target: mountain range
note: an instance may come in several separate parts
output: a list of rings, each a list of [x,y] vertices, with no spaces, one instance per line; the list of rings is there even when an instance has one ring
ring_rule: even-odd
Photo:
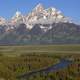
[[[0,17],[0,45],[7,45],[24,44],[79,44],[80,42],[80,25],[73,23],[68,17],[64,16],[62,12],[57,9],[53,7],[52,7],[45,9],[42,4],[38,4],[30,13],[26,15],[22,15],[21,12],[17,11],[13,17],[9,20],[7,20],[2,17]]]

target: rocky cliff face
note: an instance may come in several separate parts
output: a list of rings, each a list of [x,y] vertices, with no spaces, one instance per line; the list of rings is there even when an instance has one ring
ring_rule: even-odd
[[[57,10],[57,9],[52,7],[47,9],[44,8],[42,4],[38,4],[28,15],[27,13],[27,16],[21,14],[21,12],[17,11],[15,15],[9,20],[8,21],[1,17],[0,20],[0,44],[54,44],[65,43],[63,44],[68,43],[80,43],[80,25],[78,25],[74,23],[71,22],[67,17],[63,15],[61,11]]]

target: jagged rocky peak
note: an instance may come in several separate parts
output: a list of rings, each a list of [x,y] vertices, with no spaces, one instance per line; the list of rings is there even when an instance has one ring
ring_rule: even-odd
[[[12,17],[12,19],[21,17],[22,15],[20,11],[16,11],[15,15]]]
[[[41,23],[45,22],[43,23],[50,22],[48,23],[54,22],[58,22],[56,23],[61,22],[68,22],[67,17],[66,19],[66,15],[65,17],[62,12],[54,7],[52,7],[45,9],[42,4],[39,3],[32,11],[31,14],[29,14],[28,18],[27,18],[29,22],[33,24],[36,23]]]
[[[21,12],[17,10],[15,14],[9,21],[7,24],[14,25],[24,23],[31,28],[34,26],[32,25],[39,24],[48,24],[46,23],[50,24],[54,23],[58,22],[56,23],[61,22],[68,22],[70,21],[66,18],[67,17],[63,15],[63,13],[54,7],[52,7],[45,9],[41,3],[39,3],[29,14],[28,13],[26,17],[24,14],[23,16]],[[0,18],[0,24],[3,25],[6,21],[4,18]]]
[[[56,12],[57,10],[57,9],[53,7],[49,7],[51,8],[46,9],[46,11],[51,13],[52,12]]]
[[[52,19],[53,22],[69,22],[69,21],[65,15],[64,17],[64,14],[59,10],[53,7],[51,7],[47,9],[46,10],[48,14],[49,19]]]
[[[0,18],[0,25],[4,25],[6,22],[5,18],[1,17]]]
[[[40,2],[33,10],[33,11],[40,12],[44,10],[44,8],[42,4]]]
[[[11,22],[13,24],[25,23],[24,22],[24,17],[21,13],[20,11],[16,11],[15,15],[12,17]]]
[[[52,7],[45,9],[42,4],[39,3],[32,11],[31,14],[30,12],[26,18],[26,22],[27,26],[29,29],[33,28],[33,25],[38,24],[49,24],[63,22],[64,23],[69,22],[69,21],[65,15],[64,17],[64,14],[59,10],[54,7]],[[41,29],[42,27],[45,31],[45,26],[41,26]],[[48,29],[47,30],[51,28],[52,27],[47,27]]]
[[[50,16],[57,17],[58,16],[62,16],[63,17],[64,16],[61,11],[60,11],[53,7],[51,7],[47,9],[46,10],[49,15]]]

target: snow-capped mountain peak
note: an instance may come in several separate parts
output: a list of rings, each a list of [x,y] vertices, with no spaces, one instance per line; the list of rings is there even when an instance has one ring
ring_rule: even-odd
[[[64,16],[64,15],[61,11],[53,7],[52,7],[45,9],[41,3],[39,3],[29,14],[28,13],[26,17],[24,14],[23,16],[21,12],[17,10],[15,14],[9,21],[9,23],[7,20],[7,23],[6,22],[6,20],[4,18],[0,18],[0,23],[1,25],[5,23],[8,24],[6,25],[11,25],[9,26],[13,25],[11,26],[15,25],[16,26],[22,23],[26,24],[27,28],[29,29],[34,28],[32,27],[36,24],[43,24],[41,25],[46,24],[50,24],[62,22],[70,22],[69,19],[68,20],[66,16]],[[40,28],[44,27],[43,29],[45,29],[45,27],[46,26],[43,26]],[[48,26],[47,28],[49,28]]]
[[[19,17],[21,14],[21,12],[17,11],[16,13],[16,17]]]
[[[6,22],[5,18],[1,17],[0,18],[0,25],[4,25]]]
[[[69,22],[68,19],[66,18],[66,16],[63,15],[63,13],[61,11],[53,7],[51,7],[46,9],[43,7],[43,5],[39,3],[38,5],[32,10],[33,11],[26,16],[26,21],[25,21],[27,25],[28,29],[31,29],[33,27],[33,25],[35,25],[35,24],[52,24],[52,23],[59,23],[59,22]],[[43,28],[44,30],[45,28]],[[43,26],[44,27],[44,26]]]
[[[58,10],[56,8],[52,7],[45,9],[47,12],[56,12]]]
[[[11,22],[13,24],[17,24],[24,23],[24,17],[21,13],[20,11],[16,11],[15,15],[12,17]]]
[[[40,2],[33,10],[33,11],[40,12],[44,10],[44,8],[42,4]]]
[[[15,15],[12,17],[12,19],[17,18],[19,18],[21,15],[22,17],[22,15],[20,11],[16,11]]]

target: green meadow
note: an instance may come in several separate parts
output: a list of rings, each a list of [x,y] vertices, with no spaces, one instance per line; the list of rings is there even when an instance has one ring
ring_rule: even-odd
[[[80,75],[79,77],[80,71],[80,45],[26,45],[28,46],[22,45],[24,46],[0,46],[0,80],[80,80]],[[71,62],[73,63],[68,66],[65,66],[65,68],[62,68],[58,70],[53,72],[49,72],[46,77],[43,73],[35,73],[33,76],[32,74],[29,78],[25,77],[27,78],[21,77],[23,78],[17,78],[17,76],[19,76],[25,73],[27,73],[28,75],[29,72],[36,71],[47,68],[53,65],[59,64],[61,59],[65,59],[73,61]]]
[[[15,54],[16,55],[22,54],[26,54],[30,53],[28,54],[33,53],[39,54],[40,53],[41,54],[46,53],[47,55],[47,53],[51,54],[49,53],[53,54],[58,53],[64,53],[62,54],[68,53],[66,54],[71,53],[75,54],[80,53],[80,45],[29,45],[27,46],[0,46],[0,53],[3,54],[7,55],[11,55]]]

